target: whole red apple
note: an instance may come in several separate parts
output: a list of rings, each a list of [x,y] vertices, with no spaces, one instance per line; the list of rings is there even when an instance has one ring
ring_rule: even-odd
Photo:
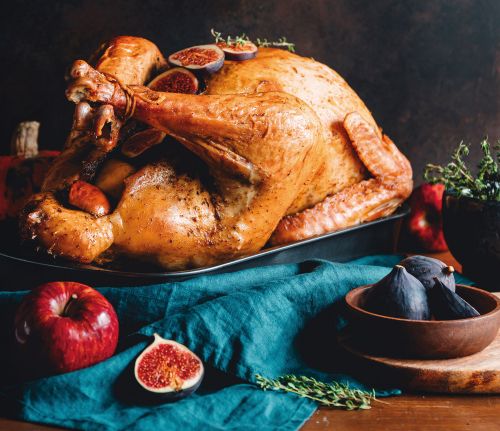
[[[64,373],[89,366],[108,358],[114,353],[117,345],[119,328],[118,321],[114,308],[99,292],[86,285],[74,282],[50,282],[37,287],[24,298],[16,313],[15,320],[15,339],[24,358],[40,362],[41,368],[48,372]]]
[[[425,251],[444,251],[448,249],[444,237],[442,225],[442,198],[444,191],[444,187],[441,183],[433,185],[425,183],[415,189],[412,194],[409,201],[411,211],[407,221],[407,228],[410,235]]]

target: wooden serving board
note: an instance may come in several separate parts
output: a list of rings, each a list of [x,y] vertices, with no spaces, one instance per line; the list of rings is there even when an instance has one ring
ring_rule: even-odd
[[[392,358],[366,354],[355,347],[352,339],[345,337],[338,341],[352,361],[353,372],[358,373],[360,377],[374,384],[396,387],[407,390],[442,393],[472,394],[500,394],[500,330],[494,341],[484,350],[471,356],[453,359],[435,360],[419,360]]]

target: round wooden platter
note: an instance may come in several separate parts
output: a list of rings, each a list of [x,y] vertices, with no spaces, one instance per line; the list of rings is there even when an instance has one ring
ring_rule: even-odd
[[[377,385],[390,386],[412,391],[443,393],[470,394],[500,394],[500,330],[495,339],[485,350],[470,356],[461,358],[440,360],[420,360],[392,358],[368,354],[359,349],[353,339],[349,336],[344,336],[339,339],[339,343],[346,353],[354,374],[365,380]]]

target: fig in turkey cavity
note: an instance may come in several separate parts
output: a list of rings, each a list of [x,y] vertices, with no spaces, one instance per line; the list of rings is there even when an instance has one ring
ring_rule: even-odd
[[[175,341],[164,339],[157,334],[154,334],[154,342],[144,350],[136,360],[134,370],[135,377],[140,386],[150,394],[157,395],[165,400],[176,400],[181,399],[191,394],[199,388],[204,375],[204,369],[202,361],[191,351],[185,346]]]
[[[197,94],[199,87],[199,82],[197,78],[193,73],[186,69],[181,67],[174,67],[164,72],[153,79],[148,85],[149,88],[155,91],[190,94]]]
[[[243,43],[239,43],[229,44],[222,42],[217,43],[217,46],[223,50],[227,60],[240,61],[252,59],[256,56],[258,49],[256,45],[249,41]]]
[[[168,57],[168,61],[172,66],[183,67],[195,72],[200,72],[215,73],[223,66],[225,57],[223,52],[217,45],[211,44],[209,45],[201,45],[190,47],[174,53]]]

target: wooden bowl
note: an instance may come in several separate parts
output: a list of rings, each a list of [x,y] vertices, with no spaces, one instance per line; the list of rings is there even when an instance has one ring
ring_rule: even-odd
[[[481,315],[477,317],[455,320],[441,321],[435,320],[423,321],[397,318],[375,314],[363,309],[364,294],[372,285],[355,288],[346,295],[346,301],[355,338],[360,347],[370,353],[409,358],[441,359],[462,357],[474,354],[486,348],[494,339],[500,326],[500,301],[495,295],[480,289],[463,285],[458,285],[456,290],[459,295],[477,309]]]

